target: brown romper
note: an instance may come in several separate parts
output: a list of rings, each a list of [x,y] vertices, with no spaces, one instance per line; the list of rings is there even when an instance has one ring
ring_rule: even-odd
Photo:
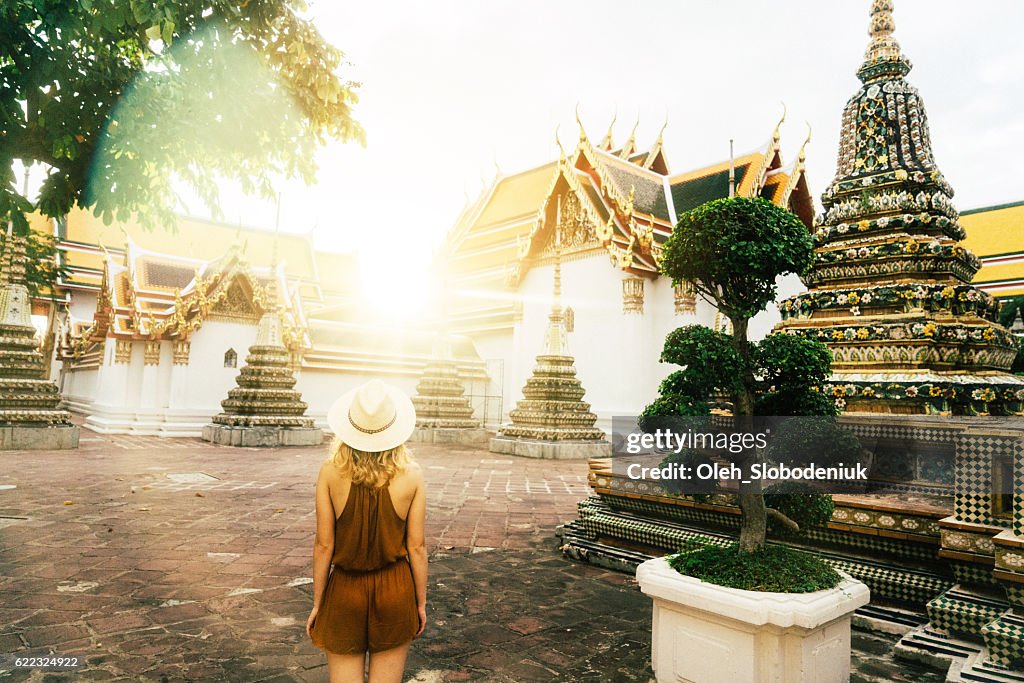
[[[324,597],[311,631],[312,641],[318,647],[334,654],[355,654],[388,650],[410,641],[418,630],[419,622],[413,579],[405,545],[406,523],[396,512],[387,486],[375,489],[353,483],[344,510],[336,520],[334,555]]]

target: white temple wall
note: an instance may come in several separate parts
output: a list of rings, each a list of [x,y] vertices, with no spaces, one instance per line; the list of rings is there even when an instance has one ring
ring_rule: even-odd
[[[66,373],[61,393],[64,404],[69,410],[82,413],[87,411],[95,399],[97,383],[99,379],[100,369],[95,367]]]
[[[89,291],[79,291],[77,290],[70,293],[69,312],[73,319],[80,320],[92,320],[96,311],[97,293]]]
[[[517,355],[516,350],[517,338],[514,331],[502,331],[472,336],[472,341],[479,357],[484,361],[489,378],[487,382],[479,381],[466,381],[466,391],[474,408],[474,419],[483,421],[485,428],[496,429],[507,420],[508,411],[515,405],[509,403],[509,396],[517,394],[521,389],[521,384],[513,385],[516,378],[514,374]]]
[[[631,276],[611,264],[603,251],[584,258],[564,261],[562,265],[563,304],[574,310],[574,331],[568,335],[570,352],[575,356],[577,372],[587,393],[584,399],[598,416],[598,427],[609,431],[612,416],[634,416],[656,397],[660,382],[678,367],[658,361],[667,334],[678,327],[689,324],[716,325],[715,307],[698,296],[695,313],[675,313],[675,290],[669,278],[644,279],[643,313],[623,313],[623,279]],[[495,340],[480,340],[476,345],[482,357],[499,356],[506,349],[506,379],[504,387],[505,418],[521,397],[522,386],[530,375],[543,345],[551,304],[553,265],[547,264],[533,267],[523,279],[518,292],[523,301],[522,321],[514,334]],[[762,339],[780,319],[777,309],[773,304],[751,321],[750,339]],[[778,294],[780,300],[805,289],[796,276],[779,279]],[[521,352],[513,351],[516,335]],[[717,324],[724,325],[728,321],[720,317]]]
[[[411,396],[415,395],[415,387],[419,380],[418,376],[378,373],[358,373],[306,368],[296,373],[297,378],[296,389],[301,392],[303,401],[308,404],[307,415],[315,420],[316,426],[327,430],[326,416],[327,411],[334,401],[342,395],[358,387],[373,378],[378,378],[394,386]]]

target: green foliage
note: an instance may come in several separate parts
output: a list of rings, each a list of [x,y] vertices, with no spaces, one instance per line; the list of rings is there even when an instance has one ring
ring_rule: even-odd
[[[698,416],[711,414],[707,402],[694,398],[688,394],[664,393],[643,409],[640,418],[648,418],[685,416]],[[642,422],[641,428],[648,429]]]
[[[48,296],[52,294],[53,287],[59,278],[68,278],[68,271],[60,261],[55,241],[52,236],[31,231],[25,241],[25,266],[26,284],[30,297]],[[2,258],[6,247],[6,233],[0,231],[0,258]]]
[[[767,592],[794,593],[807,593],[836,587],[843,578],[820,557],[781,546],[768,545],[752,553],[742,552],[737,545],[722,546],[706,545],[694,550],[686,550],[669,558],[669,565],[681,573],[709,583],[737,589]]]
[[[770,390],[785,391],[801,390],[809,386],[820,386],[829,377],[831,370],[831,353],[824,344],[799,335],[781,334],[770,334],[757,344],[754,356],[758,378],[762,384]]]
[[[744,368],[743,360],[736,351],[729,336],[701,325],[689,325],[678,328],[667,335],[660,358],[661,362],[676,364],[685,367],[685,375],[677,375],[676,384],[686,384],[688,395],[697,396],[705,396],[718,386],[729,390],[735,385],[729,384],[731,380],[738,380]]]
[[[775,509],[798,524],[802,533],[811,528],[826,525],[831,518],[835,507],[831,496],[818,493],[809,485],[799,482],[781,482],[767,487],[764,492],[765,503],[768,508]],[[793,535],[793,531],[770,516],[769,523],[773,530],[783,535]]]
[[[805,274],[813,262],[813,241],[809,231],[795,214],[764,199],[735,197],[711,201],[682,214],[664,248],[661,267],[663,273],[673,278],[673,282],[691,281],[699,292],[716,303],[719,310],[734,322],[748,319],[763,310],[776,298],[776,278],[789,273]]]
[[[337,76],[344,55],[326,42],[304,14],[307,9],[303,0],[153,0],[144,3],[121,0],[69,0],[65,2],[13,0],[0,5],[0,164],[0,222],[12,219],[19,234],[28,232],[24,214],[36,208],[48,217],[59,218],[75,205],[90,206],[107,222],[135,215],[143,226],[172,225],[175,203],[174,182],[189,183],[218,216],[217,179],[239,180],[244,188],[272,196],[272,180],[281,176],[311,179],[315,171],[313,150],[328,138],[362,140],[363,132],[351,115],[357,85]],[[44,164],[47,173],[35,208],[20,193],[11,167],[14,160]]]
[[[694,449],[684,449],[668,454],[659,464],[659,468],[663,468],[672,464],[678,464],[688,467],[692,471],[696,471],[697,466],[706,465],[713,465],[714,461],[709,456]],[[698,502],[703,502],[709,495],[718,491],[718,483],[710,479],[694,479],[687,483],[686,492]],[[666,479],[661,482],[663,487],[671,493],[679,495],[683,492],[681,481],[674,479]]]
[[[745,360],[736,352],[734,342],[728,335],[697,324],[678,328],[667,336],[660,361],[682,365],[684,369],[671,373],[659,386],[659,398],[645,409],[643,416],[703,415],[714,391],[723,391],[731,395],[743,389],[741,380],[746,374],[757,379],[752,383],[755,394],[755,415],[788,416],[806,415],[835,416],[835,401],[816,390],[825,381],[830,373],[831,355],[824,343],[798,335],[772,334],[756,344],[748,342],[749,360]]]

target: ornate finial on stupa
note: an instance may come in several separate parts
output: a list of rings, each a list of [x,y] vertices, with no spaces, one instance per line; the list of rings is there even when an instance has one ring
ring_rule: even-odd
[[[563,312],[561,304],[561,197],[558,197],[557,202],[555,225],[554,248],[553,299],[551,312],[549,316],[549,324],[545,341],[544,354],[552,356],[568,356],[567,334],[565,329]]]
[[[893,0],[872,0],[869,34],[871,39],[865,55],[865,60],[858,72],[858,77],[865,82],[881,76],[904,75],[910,71],[911,63],[903,55],[899,44],[893,36],[895,25],[892,13],[893,9]]]

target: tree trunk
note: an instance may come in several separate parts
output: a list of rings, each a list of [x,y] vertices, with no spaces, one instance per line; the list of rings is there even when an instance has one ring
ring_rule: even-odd
[[[763,547],[766,537],[767,513],[762,491],[762,481],[751,477],[751,467],[756,460],[756,454],[750,450],[738,464],[744,476],[739,485],[739,505],[741,512],[741,524],[739,540],[740,549],[744,552],[754,552]],[[754,380],[747,336],[749,318],[731,320],[733,328],[733,343],[737,352],[744,361],[745,372],[742,378],[742,387],[735,397],[734,412],[736,428],[749,433],[753,432],[754,396]]]

